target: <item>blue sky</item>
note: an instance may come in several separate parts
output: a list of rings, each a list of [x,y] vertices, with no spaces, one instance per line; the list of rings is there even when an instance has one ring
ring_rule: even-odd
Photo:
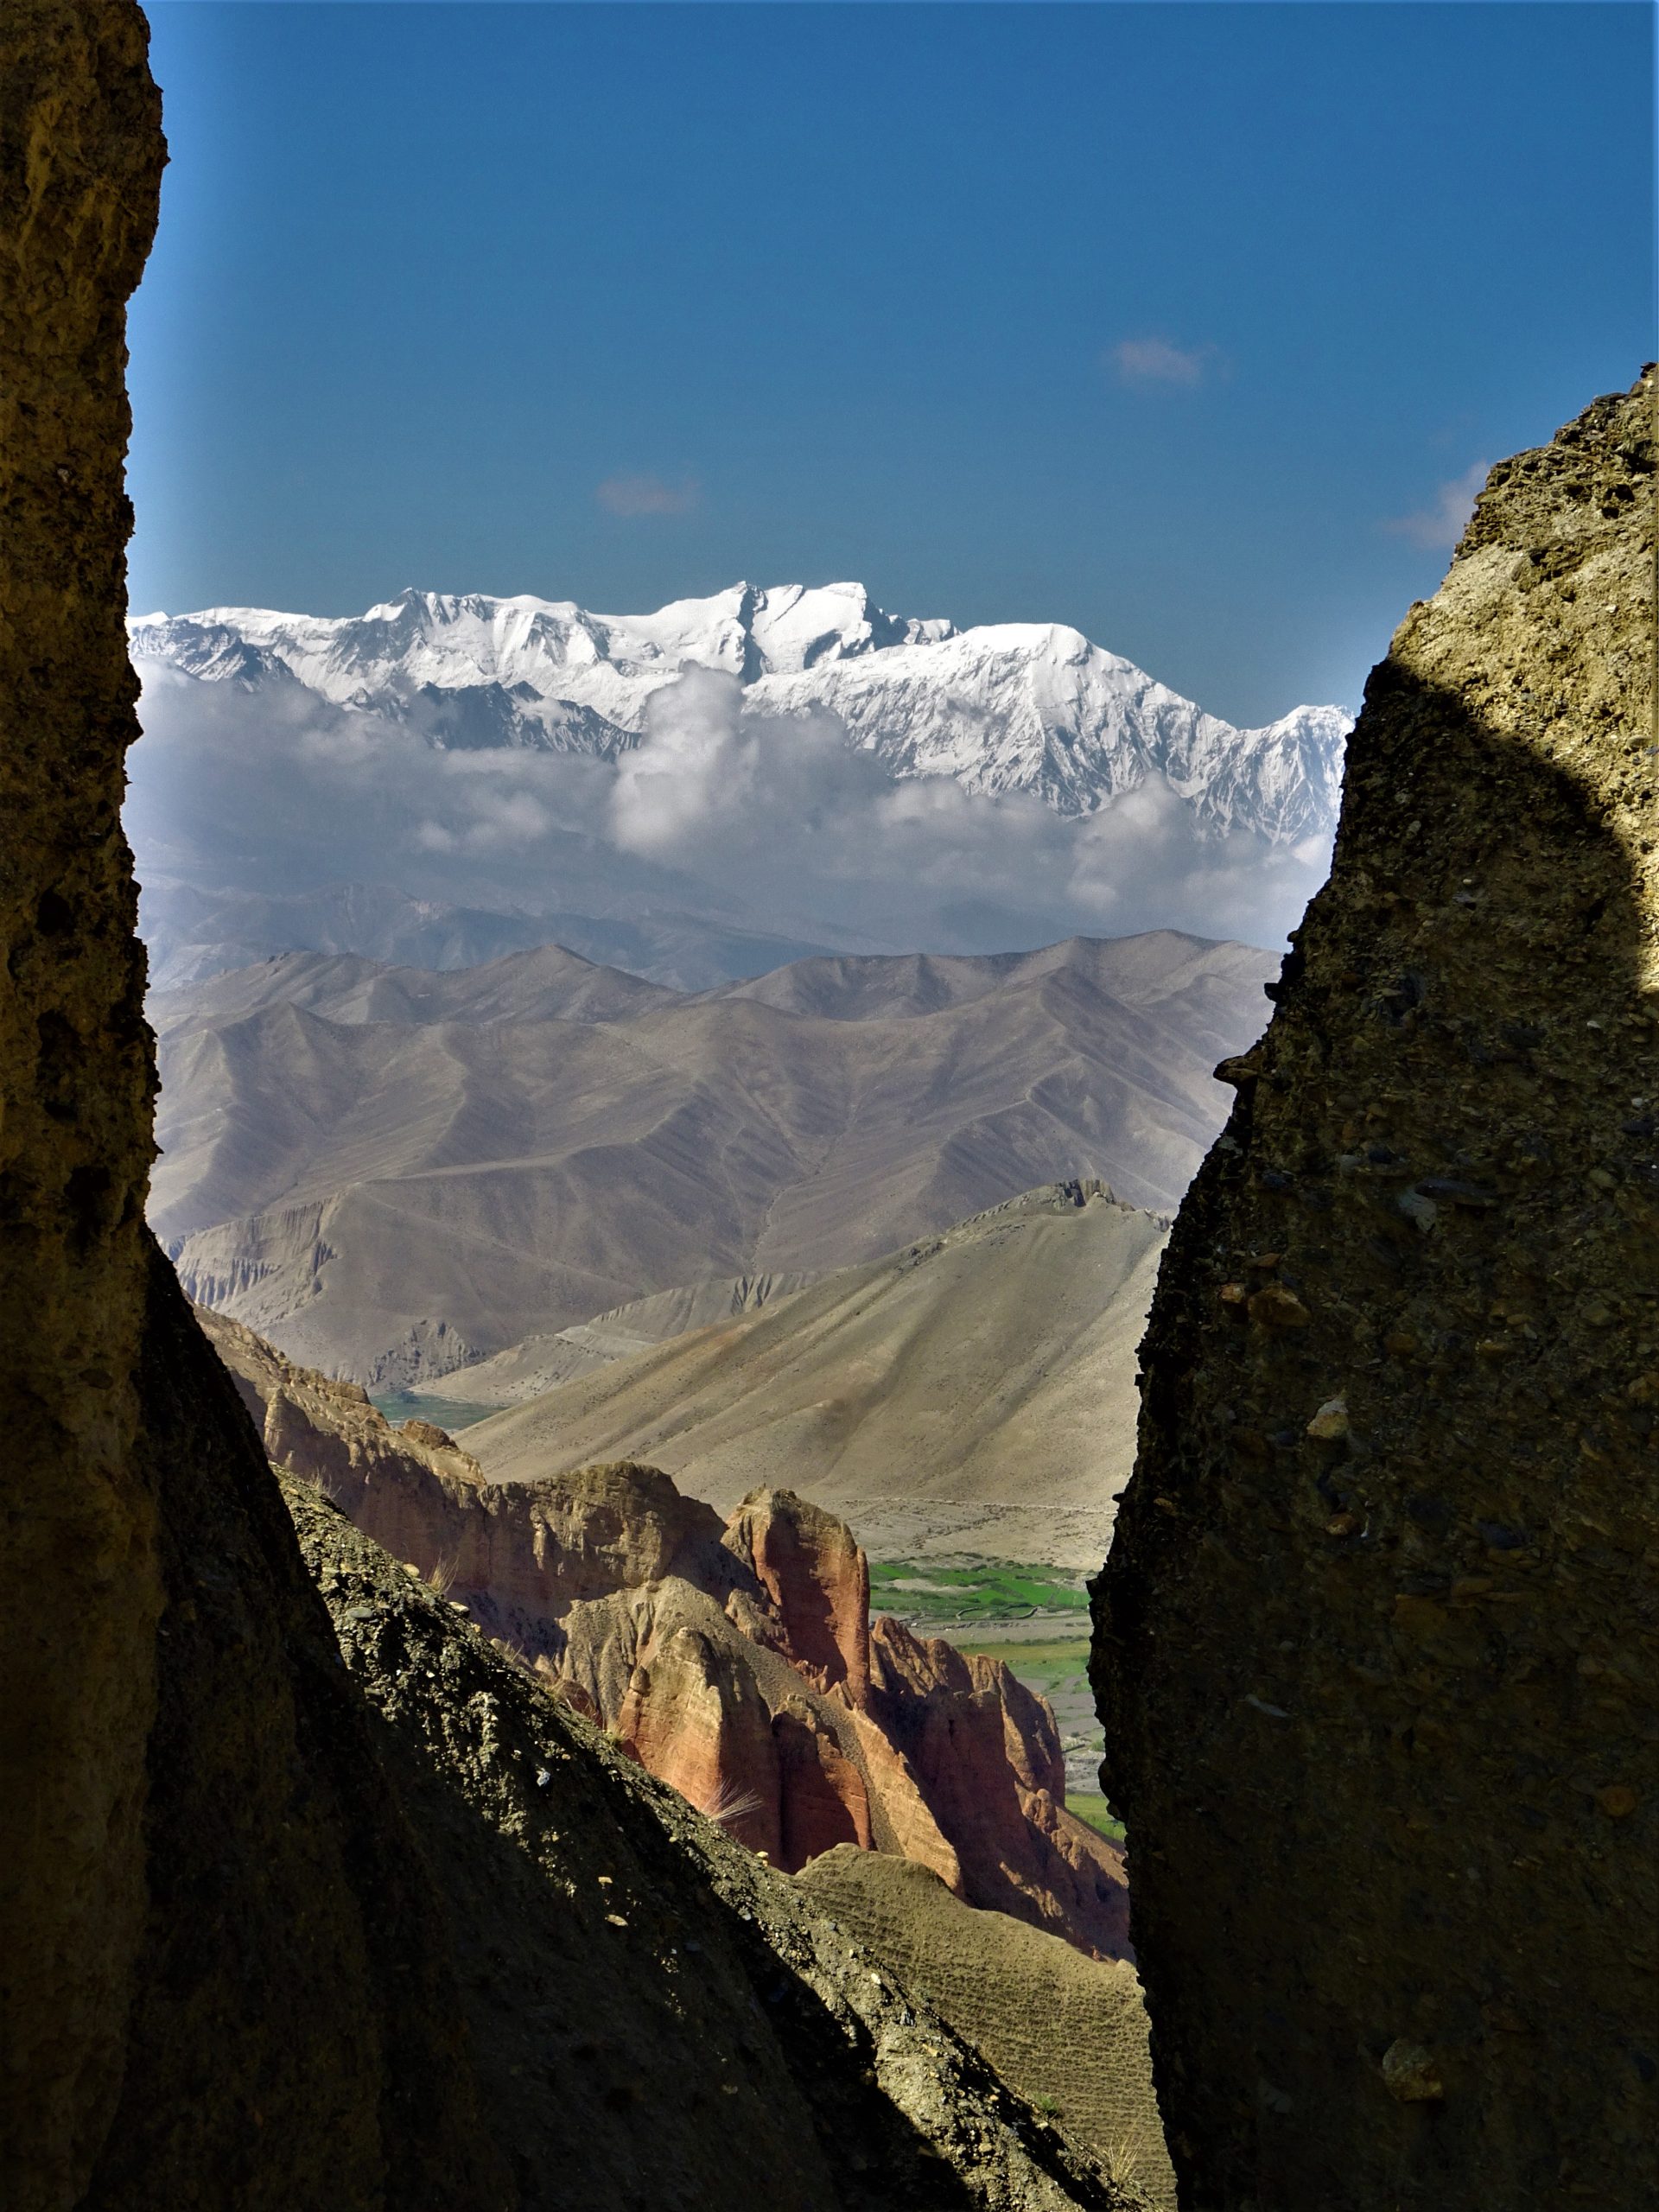
[[[1653,16],[1644,6],[1603,5],[243,5],[161,0],[149,10],[172,153],[159,243],[132,316],[136,609],[241,603],[347,613],[405,587],[532,592],[624,612],[734,582],[861,577],[895,612],[1070,622],[1230,719],[1259,722],[1306,698],[1351,702],[1407,603],[1434,588],[1470,471],[1551,431],[1653,353]]]

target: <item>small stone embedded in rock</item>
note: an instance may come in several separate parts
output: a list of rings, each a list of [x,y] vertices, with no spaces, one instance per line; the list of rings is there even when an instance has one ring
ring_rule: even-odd
[[[1282,1285],[1274,1283],[1264,1286],[1249,1299],[1248,1309],[1251,1321],[1266,1329],[1277,1331],[1306,1327],[1313,1318],[1300,1297]]]
[[[1382,2058],[1381,2069],[1384,2085],[1391,2095],[1402,2102],[1439,2101],[1446,2095],[1432,2054],[1425,2046],[1401,2037],[1390,2044]]]
[[[1349,1411],[1345,1396],[1338,1395],[1322,1403],[1306,1426],[1306,1435],[1318,1442],[1335,1442],[1344,1440],[1349,1436],[1351,1426]]]
[[[1616,1783],[1601,1788],[1595,1792],[1595,1801],[1601,1812],[1611,1819],[1625,1819],[1635,1812],[1638,1802],[1636,1791],[1628,1784]]]
[[[1427,1234],[1434,1225],[1438,1217],[1439,1209],[1435,1201],[1415,1190],[1408,1190],[1400,1194],[1395,1200],[1397,1211],[1413,1223],[1421,1233]]]

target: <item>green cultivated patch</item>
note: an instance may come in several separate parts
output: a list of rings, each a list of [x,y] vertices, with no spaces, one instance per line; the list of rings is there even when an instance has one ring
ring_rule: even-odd
[[[394,1425],[413,1419],[423,1420],[453,1434],[505,1408],[499,1406],[452,1399],[437,1395],[399,1393],[389,1395],[371,1395],[371,1402]]]
[[[1065,1801],[1067,1809],[1109,1840],[1122,1843],[1125,1835],[1124,1825],[1109,1813],[1103,1796],[1068,1793]]]
[[[975,1560],[948,1567],[932,1562],[872,1561],[870,1567],[872,1611],[896,1616],[925,1630],[1018,1621],[1044,1615],[1084,1615],[1089,1605],[1082,1574],[1046,1566]]]

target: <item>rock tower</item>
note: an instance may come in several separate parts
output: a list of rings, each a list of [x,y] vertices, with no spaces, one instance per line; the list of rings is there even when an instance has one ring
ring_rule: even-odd
[[[1108,1745],[1105,1784],[1128,1823],[1134,1933],[1147,1984],[1160,2088],[1186,2212],[1379,2212],[1479,2204],[1483,2212],[1652,2200],[1659,2043],[1659,730],[1655,728],[1654,372],[1494,471],[1436,598],[1412,607],[1370,683],[1352,741],[1333,874],[1294,938],[1262,1042],[1223,1068],[1237,1103],[1179,1215],[1146,1337],[1140,1453],[1096,1602],[1095,1671]]]

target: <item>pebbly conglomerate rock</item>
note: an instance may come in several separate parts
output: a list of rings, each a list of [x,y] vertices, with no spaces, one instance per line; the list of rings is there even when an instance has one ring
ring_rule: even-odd
[[[1134,1934],[1147,1992],[1160,2096],[1187,2212],[1378,2212],[1378,2208],[1626,2206],[1653,2198],[1659,2044],[1659,760],[1654,694],[1654,374],[1598,403],[1548,446],[1494,468],[1439,595],[1411,609],[1370,683],[1352,744],[1333,872],[1294,941],[1265,1039],[1224,1068],[1236,1107],[1179,1214],[1146,1337],[1140,1454],[1096,1599],[1096,1678],[1109,1751],[1103,1777],[1130,1830]]]
[[[0,1431],[7,1441],[0,1630],[0,2133],[29,2141],[21,2190],[82,2181],[120,2078],[120,2020],[144,1912],[140,1821],[144,1734],[153,1705],[155,1624],[162,1605],[152,1502],[134,1478],[131,1454],[139,1414],[134,1373],[144,1309],[143,1199],[149,1159],[149,1042],[142,1025],[135,896],[118,817],[123,755],[137,732],[123,625],[124,550],[130,521],[120,472],[128,426],[122,321],[153,232],[164,152],[141,17],[130,6],[55,7],[17,0],[0,22]]]

